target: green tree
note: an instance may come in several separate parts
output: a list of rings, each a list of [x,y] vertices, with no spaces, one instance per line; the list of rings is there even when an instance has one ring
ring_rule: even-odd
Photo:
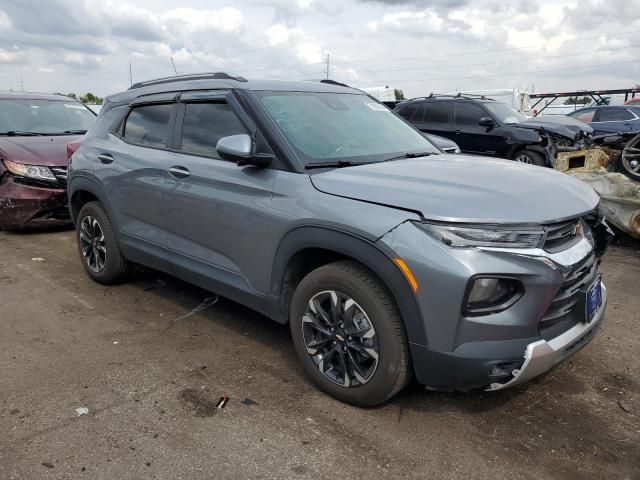
[[[97,96],[89,92],[84,95],[80,95],[80,101],[84,103],[91,104],[102,105],[103,101],[103,98]]]
[[[396,101],[398,101],[405,100],[405,96],[402,90],[396,89],[394,89],[394,93]]]
[[[589,103],[592,101],[591,97],[587,96],[583,96],[585,97],[570,97],[565,100],[564,104],[567,105],[584,105]]]

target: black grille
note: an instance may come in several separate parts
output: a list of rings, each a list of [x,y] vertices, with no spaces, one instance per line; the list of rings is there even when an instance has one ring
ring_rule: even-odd
[[[66,186],[67,180],[67,167],[50,167],[51,170],[58,182],[61,186]]]
[[[565,250],[576,244],[582,239],[583,236],[582,219],[572,219],[572,220],[545,225],[544,226],[546,234],[544,249],[549,252],[554,253]]]
[[[585,320],[585,306],[586,292],[596,279],[598,274],[599,260],[593,252],[588,256],[576,264],[571,269],[565,276],[565,280],[540,323],[540,331],[543,338],[547,340],[556,337],[576,324]]]

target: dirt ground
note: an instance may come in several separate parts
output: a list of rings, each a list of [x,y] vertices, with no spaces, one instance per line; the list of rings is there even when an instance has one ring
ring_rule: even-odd
[[[0,478],[184,478],[247,479],[358,478],[639,479],[640,473],[640,251],[638,245],[614,246],[605,257],[603,269],[610,296],[606,322],[596,339],[566,363],[529,384],[503,392],[454,394],[426,392],[415,384],[380,409],[358,409],[339,403],[317,391],[305,376],[294,354],[288,329],[224,298],[212,305],[214,295],[154,272],[140,272],[129,284],[105,289],[86,278],[75,249],[73,231],[23,235],[0,232]],[[214,408],[222,395],[230,397],[225,409]],[[87,407],[88,415],[77,416],[78,407]]]

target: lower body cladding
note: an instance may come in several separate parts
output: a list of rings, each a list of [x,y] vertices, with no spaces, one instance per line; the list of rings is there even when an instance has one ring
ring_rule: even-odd
[[[406,262],[419,285],[415,296],[422,318],[404,319],[417,381],[429,388],[439,390],[470,390],[480,388],[495,390],[519,384],[545,372],[578,350],[592,339],[603,321],[608,296],[598,273],[599,260],[591,244],[584,237],[562,252],[550,253],[539,249],[523,250],[451,248],[431,238],[408,221],[378,240]],[[496,287],[496,279],[505,286],[493,302],[473,303],[474,286],[478,281]]]
[[[70,225],[70,218],[67,206],[67,196],[64,188],[49,188],[22,183],[10,175],[6,173],[0,180],[0,230],[19,230],[30,228]]]

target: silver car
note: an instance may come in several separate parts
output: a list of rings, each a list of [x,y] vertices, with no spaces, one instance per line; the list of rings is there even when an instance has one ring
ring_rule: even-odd
[[[377,405],[391,398],[414,376],[429,388],[442,390],[499,389],[516,385],[546,371],[591,341],[602,322],[608,295],[597,270],[608,239],[607,227],[598,214],[598,196],[586,185],[556,171],[502,160],[444,154],[408,123],[357,89],[314,82],[251,81],[217,72],[143,82],[107,99],[96,123],[71,159],[68,184],[72,220],[76,226],[80,259],[91,278],[105,285],[123,281],[134,263],[164,271],[250,307],[279,323],[290,323],[293,342],[306,371],[323,391],[354,405]]]

